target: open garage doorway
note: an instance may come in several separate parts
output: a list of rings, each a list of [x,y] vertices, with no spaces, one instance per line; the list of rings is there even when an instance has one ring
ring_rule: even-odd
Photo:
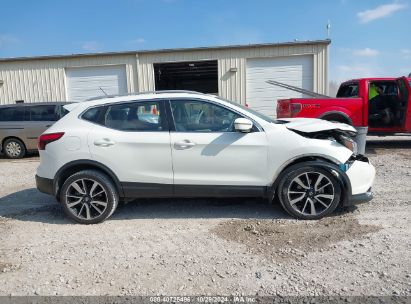
[[[189,90],[201,92],[203,93],[218,94],[218,64],[216,59],[212,61],[201,61],[154,64],[155,80],[155,86],[156,90]]]

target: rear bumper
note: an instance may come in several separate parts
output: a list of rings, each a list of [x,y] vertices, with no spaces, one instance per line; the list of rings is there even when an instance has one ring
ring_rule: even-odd
[[[53,180],[51,179],[41,177],[37,175],[35,176],[36,182],[36,186],[39,191],[48,194],[53,195]]]

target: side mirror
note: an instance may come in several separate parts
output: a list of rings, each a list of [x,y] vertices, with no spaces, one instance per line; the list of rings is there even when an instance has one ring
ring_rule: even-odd
[[[253,123],[251,120],[244,118],[237,118],[234,122],[234,124],[235,130],[241,132],[246,133],[250,132],[253,127]]]

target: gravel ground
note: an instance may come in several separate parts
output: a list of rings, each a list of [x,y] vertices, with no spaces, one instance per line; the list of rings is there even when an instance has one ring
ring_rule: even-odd
[[[142,200],[120,206],[111,219],[99,225],[86,226],[75,224],[66,219],[57,201],[36,191],[33,176],[38,163],[37,156],[15,161],[0,158],[0,295],[328,295],[411,295],[411,137],[370,138],[367,153],[377,170],[374,201],[345,210],[333,216],[316,222],[297,221],[288,217],[279,206],[272,206],[261,200],[170,199]]]

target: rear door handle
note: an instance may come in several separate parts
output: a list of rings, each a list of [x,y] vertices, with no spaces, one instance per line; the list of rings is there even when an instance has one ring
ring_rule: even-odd
[[[175,142],[174,145],[175,149],[181,150],[185,149],[189,149],[195,146],[196,144],[193,142],[189,140],[185,139],[185,140],[179,142]]]
[[[94,145],[100,147],[107,147],[112,146],[116,143],[115,142],[110,140],[111,139],[105,138],[102,139],[94,141]]]

